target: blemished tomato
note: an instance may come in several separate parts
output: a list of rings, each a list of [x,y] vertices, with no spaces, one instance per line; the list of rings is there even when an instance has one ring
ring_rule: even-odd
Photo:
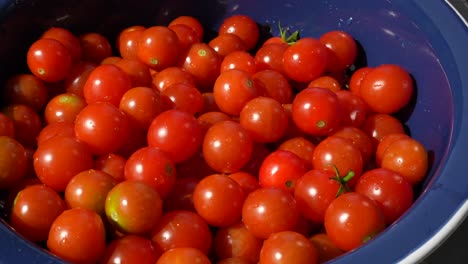
[[[201,216],[194,212],[182,210],[173,211],[164,213],[151,233],[151,240],[158,251],[164,252],[174,248],[187,247],[195,248],[208,255],[212,245],[212,234],[208,224],[206,222]]]
[[[54,39],[62,43],[69,51],[72,59],[72,63],[74,64],[80,61],[82,57],[82,50],[80,41],[76,35],[69,30],[65,28],[61,27],[51,27],[42,34],[41,38],[45,38]]]
[[[45,108],[44,113],[45,119],[48,124],[56,122],[74,122],[78,114],[87,104],[84,98],[80,96],[70,93],[64,93],[56,96],[49,100]]]
[[[261,85],[265,96],[270,97],[276,100],[282,104],[292,103],[293,95],[292,87],[286,78],[280,72],[273,70],[266,69],[261,71],[257,71],[253,76],[252,74],[252,79],[256,82],[260,83]]]
[[[384,64],[376,67],[367,73],[361,82],[360,95],[372,111],[379,113],[390,114],[398,112],[410,102],[414,92],[413,81],[409,73],[400,66],[393,64]]]
[[[195,80],[193,76],[187,71],[179,67],[168,67],[155,74],[153,78],[153,87],[157,90],[161,92],[165,90],[168,87],[174,84],[178,83],[195,84]]]
[[[212,90],[212,87],[218,76],[220,72],[221,62],[222,64],[222,59],[214,49],[205,43],[194,43],[189,49],[186,53],[181,59],[181,67],[186,71],[191,74],[194,78],[196,86],[203,92]]]
[[[96,263],[104,252],[106,244],[105,229],[102,219],[96,212],[82,208],[74,208],[66,210],[58,216],[52,224],[47,241],[47,247],[52,253],[67,261],[75,263]]]
[[[214,247],[213,251],[218,259],[224,259],[233,257],[237,257],[245,260],[249,263],[258,263],[261,249],[263,244],[263,240],[254,236],[245,226],[242,222],[238,222],[232,225],[218,229],[215,233],[213,243]]]
[[[27,65],[32,74],[33,74],[40,79],[47,82],[55,82],[63,80],[72,66],[72,57],[70,51],[58,40],[46,38],[42,38],[35,41],[29,48],[27,55]]]
[[[25,148],[18,141],[13,138],[6,136],[0,136],[0,189],[7,189],[12,187],[17,184],[20,180],[26,176],[26,172],[28,160],[27,154]]]
[[[139,25],[135,25],[124,29],[120,32],[117,38],[117,42],[116,47],[119,52],[121,57],[127,59],[138,59],[137,50],[138,41],[140,37],[142,32],[146,29],[144,26]]]
[[[428,169],[428,153],[422,143],[413,138],[403,138],[395,141],[388,146],[382,156],[381,167],[389,169],[398,173],[406,179],[410,184],[414,185],[422,181],[426,176]]]
[[[319,40],[329,49],[329,61],[327,69],[332,72],[338,72],[343,71],[347,68],[353,64],[357,56],[357,45],[353,37],[344,31],[335,30],[333,31],[329,31],[320,36]]]
[[[103,171],[103,172],[107,173],[113,177],[117,182],[119,182],[124,180],[124,168],[127,160],[123,157],[119,155],[114,153],[109,153],[111,154],[105,154],[97,157],[94,161],[94,169]]]
[[[95,69],[97,65],[93,63],[84,61],[81,61],[76,64],[72,66],[72,67],[63,81],[63,85],[67,93],[71,93],[83,97],[83,88],[91,72]]]
[[[294,193],[296,181],[304,175],[309,168],[308,164],[298,156],[292,152],[284,150],[276,150],[267,156],[263,161],[258,175],[260,187],[273,187]]]
[[[64,192],[64,198],[69,208],[82,207],[94,211],[103,217],[105,214],[104,206],[106,197],[108,193],[118,182],[110,175],[102,171],[91,169],[80,172],[75,175],[68,183]]]
[[[95,103],[89,104],[80,111],[75,120],[75,131],[77,139],[85,143],[89,147],[93,154],[100,155],[114,152],[122,148],[129,138],[130,132],[130,123],[128,118],[125,113],[111,103],[105,102],[97,102]]]
[[[288,126],[288,116],[285,110],[279,102],[272,98],[266,97],[257,97],[247,102],[242,109],[240,113],[240,119],[239,121],[242,127],[249,131],[252,138],[255,142],[260,142],[264,143],[269,142],[274,142],[282,138]]]
[[[248,195],[244,202],[242,212],[242,221],[248,230],[255,236],[266,240],[271,234],[282,231],[293,230],[297,225],[299,217],[298,209],[294,197],[286,190],[275,188],[259,188]]]
[[[218,34],[230,33],[236,35],[241,38],[245,45],[246,50],[251,50],[256,46],[259,39],[260,33],[257,23],[250,17],[245,15],[232,15],[224,20],[218,30]]]
[[[178,61],[181,52],[179,39],[174,31],[164,26],[152,26],[144,30],[138,40],[137,49],[138,58],[152,69],[158,71],[171,66],[175,66]]]
[[[261,95],[259,87],[253,80],[250,74],[242,70],[232,69],[223,72],[218,76],[214,84],[213,91],[215,101],[221,111],[229,115],[238,116],[247,102]]]
[[[105,205],[105,211],[107,218],[111,225],[115,227],[120,231],[126,234],[142,235],[151,232],[151,231],[160,219],[162,214],[162,201],[161,197],[155,189],[144,182],[132,180],[125,180],[114,186],[109,192],[106,198]]]
[[[389,225],[399,218],[402,214],[406,212],[413,202],[413,189],[411,184],[406,179],[396,172],[383,168],[377,168],[368,171],[363,174],[358,181],[355,187],[355,192],[365,195],[375,201],[377,205],[381,208],[385,219],[385,223]]]
[[[249,160],[252,154],[253,146],[253,142],[248,131],[243,128],[239,123],[232,121],[221,121],[209,128],[205,135],[202,147],[203,155],[208,165],[216,171],[224,173],[231,173],[239,171]]]
[[[206,222],[212,226],[221,227],[231,225],[239,221],[241,218],[242,207],[245,197],[242,187],[234,180],[222,174],[212,174],[200,180],[193,192],[193,200],[196,211]]]
[[[134,152],[128,159],[126,163],[125,162],[124,173],[125,179],[130,180],[135,180],[144,182],[157,191],[161,197],[165,197],[172,189],[176,181],[176,175],[177,173],[173,162],[164,151],[155,147],[143,147]]]
[[[310,82],[323,74],[326,70],[328,59],[328,51],[326,46],[324,45],[317,39],[306,37],[302,38],[292,45],[291,45],[283,52],[283,68],[287,76],[293,80],[299,82]]]
[[[189,159],[198,151],[201,146],[203,138],[202,129],[196,118],[192,115],[184,111],[178,110],[168,110],[158,115],[152,122],[149,127],[147,137],[149,146],[156,147],[164,151],[173,162],[178,163]]]
[[[366,196],[355,192],[344,193],[338,197],[330,204],[325,213],[324,225],[327,234],[333,243],[339,248],[344,251],[350,251],[357,248],[377,236],[385,227],[385,219],[382,210],[377,206],[375,202]]]
[[[3,91],[3,100],[12,104],[22,104],[27,105],[37,111],[41,111],[47,102],[48,98],[48,90],[46,86],[43,81],[34,75],[30,74],[18,74],[9,78],[5,84]]]
[[[244,43],[242,39],[236,35],[231,33],[223,33],[225,34],[220,34],[213,38],[208,44],[211,47],[222,57],[224,57],[232,52],[237,51],[246,51],[246,48]]]
[[[99,262],[100,264],[123,263],[155,264],[162,252],[157,251],[153,245],[151,240],[142,236],[132,235],[126,235],[122,237],[112,241],[107,245],[102,257]]]
[[[340,188],[340,183],[334,178],[336,177],[335,172],[327,170],[312,169],[306,173],[296,181],[296,186],[294,191],[294,195],[300,214],[310,221],[323,224],[326,210],[332,201],[336,198]]]
[[[66,208],[65,202],[57,192],[49,187],[41,184],[34,184],[23,189],[19,192],[14,201],[13,207],[9,222],[16,231],[31,241],[36,242],[42,242],[47,240],[50,228],[53,222]]]
[[[131,80],[127,73],[117,66],[110,64],[102,64],[93,69],[88,77],[83,87],[83,95],[87,103],[89,104],[97,102],[108,102],[118,107],[123,94],[132,87]]]
[[[112,47],[108,39],[103,35],[99,33],[95,32],[89,32],[78,36],[81,45],[82,53],[82,60],[99,64],[103,60],[108,57],[112,56]]]
[[[70,180],[77,174],[82,171],[90,169],[93,167],[93,156],[86,145],[86,144],[73,137],[67,136],[56,136],[43,142],[36,150],[33,157],[34,159],[34,168],[38,178],[46,185],[57,191],[64,191]]]
[[[242,70],[251,74],[251,75],[255,73],[256,71],[256,66],[254,57],[249,53],[245,51],[234,51],[225,56],[221,64],[221,72],[226,71],[232,69],[237,69]]]
[[[211,264],[211,262],[205,253],[195,248],[187,247],[180,247],[178,248],[174,248],[167,251],[163,253],[156,263],[157,264],[164,264],[185,263],[209,264]]]
[[[15,136],[14,125],[13,121],[6,115],[4,113],[0,112],[0,136],[7,136],[12,138]]]
[[[164,107],[166,109],[176,109],[184,111],[192,115],[198,115],[203,111],[204,107],[204,100],[203,96],[197,88],[193,84],[181,83],[177,83],[169,86],[161,92],[161,96],[164,102],[169,102]]]
[[[291,263],[300,264],[313,264],[318,263],[318,253],[311,241],[303,235],[293,231],[281,231],[273,234],[264,241],[260,254],[260,259],[259,263],[266,264],[287,264]]]
[[[311,135],[318,136],[324,136],[328,134],[339,126],[341,122],[341,107],[337,95],[333,92],[324,88],[306,88],[297,94],[292,104],[292,117],[294,122],[298,128]]]
[[[35,148],[37,144],[36,139],[40,132],[42,128],[42,122],[41,118],[38,113],[32,108],[26,105],[22,104],[10,104],[5,107],[2,110],[3,113],[8,116],[13,123],[14,129],[14,138],[25,147]]]
[[[344,252],[335,245],[330,239],[326,233],[318,233],[310,237],[310,240],[314,246],[317,251],[318,255],[318,262],[321,263],[331,260],[343,254]]]
[[[119,104],[119,109],[125,113],[128,117],[132,125],[136,126],[140,129],[144,130],[148,129],[153,119],[163,111],[162,101],[160,93],[153,89],[148,87],[133,87],[125,92],[122,97]]]

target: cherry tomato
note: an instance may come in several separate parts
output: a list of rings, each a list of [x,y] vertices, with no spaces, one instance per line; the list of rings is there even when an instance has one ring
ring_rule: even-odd
[[[100,264],[123,263],[155,264],[162,253],[157,251],[153,245],[151,240],[141,236],[133,235],[126,235],[122,237],[114,240],[113,240],[108,244],[102,257],[99,262]]]
[[[45,105],[46,105],[48,97],[48,90],[46,86],[43,81],[34,75],[30,74],[18,74],[9,78],[5,84],[3,91],[4,98],[3,99],[11,104],[22,104],[26,105],[30,107],[36,111],[42,110]]]
[[[341,90],[341,86],[339,82],[334,78],[329,76],[322,76],[313,80],[309,83],[307,87],[314,87],[325,88],[330,90],[334,92],[340,91]]]
[[[324,45],[317,39],[306,37],[307,38],[302,38],[285,50],[283,54],[283,68],[287,76],[292,79],[299,82],[310,82],[323,74],[326,69],[328,58],[328,51],[325,45]]]
[[[64,45],[69,51],[71,56],[72,62],[74,64],[80,61],[82,57],[82,50],[79,38],[73,33],[69,30],[65,28],[61,27],[51,27],[44,32],[41,37],[42,38],[54,39],[58,41]]]
[[[265,93],[265,96],[270,97],[276,100],[282,104],[292,103],[293,93],[292,88],[288,81],[280,72],[274,70],[264,69],[266,70],[258,71],[251,76],[254,82],[260,83],[263,88],[263,92]]]
[[[237,171],[239,172],[232,173],[228,175],[228,177],[236,181],[241,187],[246,195],[259,188],[260,188],[257,177],[250,173],[242,171]]]
[[[27,64],[30,70],[35,76],[44,81],[51,82],[55,82],[63,80],[72,66],[72,57],[70,51],[58,40],[47,38],[43,38],[35,41],[29,48],[27,55]]]
[[[276,150],[267,156],[264,160],[260,168],[259,175],[259,184],[263,187],[273,187],[294,193],[296,181],[304,175],[310,167],[300,157],[293,153],[285,150]]]
[[[17,184],[20,180],[26,176],[26,172],[28,161],[27,153],[24,147],[18,141],[13,138],[6,136],[0,136],[0,189],[7,189],[12,187]]]
[[[215,37],[211,40],[209,41],[208,45],[214,49],[221,57],[224,57],[229,54],[235,51],[246,51],[246,48],[244,43],[242,39],[236,35],[231,33],[223,33],[225,34],[220,34]]]
[[[389,169],[398,173],[406,179],[410,184],[414,185],[422,181],[426,176],[428,169],[428,154],[426,149],[418,140],[411,138],[402,138],[390,144],[386,149],[382,156],[381,167]]]
[[[344,252],[335,245],[330,239],[326,233],[318,233],[310,237],[310,240],[314,246],[317,252],[318,256],[318,262],[321,263],[325,263],[325,262],[341,256]]]
[[[176,181],[176,172],[174,164],[167,154],[160,149],[153,147],[143,147],[134,152],[128,159],[125,164],[124,171],[125,179],[130,180],[136,180],[144,182],[157,191],[161,197],[165,197],[172,189]]]
[[[96,263],[104,252],[106,244],[105,232],[105,228],[100,216],[96,212],[82,208],[75,208],[66,210],[56,218],[51,227],[47,241],[47,247],[52,253],[67,261],[75,263]]]
[[[232,120],[230,116],[222,112],[216,111],[212,112],[207,112],[200,115],[197,119],[201,126],[203,131],[204,135],[208,129],[213,125],[218,122],[230,120]]]
[[[87,105],[85,100],[83,97],[70,93],[64,93],[56,96],[49,100],[45,108],[44,113],[45,119],[48,124],[56,122],[75,122],[76,117],[83,108]]]
[[[57,192],[49,187],[41,184],[36,184],[23,188],[15,198],[10,220],[11,226],[19,233],[24,236],[29,240],[35,242],[43,242],[47,240],[50,228],[53,222],[66,208],[65,202]]]
[[[42,128],[42,123],[41,118],[37,112],[29,106],[22,104],[10,104],[5,107],[2,110],[3,113],[8,116],[13,123],[15,136],[13,137],[21,144],[26,147],[35,148],[37,144],[36,139],[40,132]]]
[[[163,111],[162,100],[159,92],[151,88],[145,87],[135,87],[126,91],[123,95],[120,101],[119,105],[119,109],[125,113],[128,117],[131,124],[136,126],[140,129],[147,130],[151,124],[154,118],[158,115]]]
[[[238,69],[247,72],[252,75],[256,72],[256,66],[254,57],[249,53],[245,51],[234,51],[225,56],[221,64],[221,72],[226,71],[232,69]]]
[[[338,98],[342,111],[342,117],[341,124],[344,126],[349,126],[360,127],[364,122],[367,116],[369,111],[368,107],[365,102],[361,98],[361,97],[347,90],[341,90],[336,92],[335,92]]]
[[[249,131],[254,141],[259,142],[274,142],[280,139],[284,134],[288,126],[288,116],[285,110],[279,102],[272,98],[266,97],[257,97],[247,102],[242,109],[240,113],[240,125]]]
[[[385,227],[385,220],[382,210],[377,206],[375,202],[366,196],[355,192],[349,192],[341,195],[332,202],[326,210],[324,223],[326,232],[332,242],[339,248],[344,251],[350,251],[357,248],[372,239],[382,231]]]
[[[379,167],[381,164],[382,158],[385,152],[389,145],[398,140],[403,138],[407,138],[410,137],[406,134],[402,133],[392,133],[394,134],[390,134],[383,136],[377,146],[375,156],[376,163]]]
[[[386,114],[372,114],[367,116],[364,122],[361,127],[362,130],[369,135],[370,135],[373,140],[374,145],[377,146],[384,136],[395,133],[405,133],[403,125],[396,117]]]
[[[195,80],[191,73],[179,67],[167,67],[156,74],[153,78],[153,84],[154,88],[161,92],[165,90],[168,87],[174,84],[181,83],[191,84],[193,85],[195,84]]]
[[[309,134],[316,136],[323,136],[328,134],[339,126],[341,121],[341,109],[337,95],[333,92],[324,88],[307,88],[297,94],[292,104],[292,118],[297,127]]]
[[[260,34],[259,29],[256,23],[253,19],[248,16],[244,15],[232,15],[224,20],[220,26],[218,30],[218,34],[230,33],[236,35],[241,38],[244,43],[247,51],[253,49],[256,45],[259,39]]]
[[[281,231],[273,234],[264,241],[260,254],[260,263],[270,264],[268,263],[283,264],[289,263],[306,264],[311,264],[318,263],[318,253],[311,241],[303,235],[293,231]]]
[[[193,192],[193,200],[195,208],[198,214],[207,221],[208,224],[219,227],[231,225],[239,221],[241,217],[242,207],[245,197],[242,187],[234,180],[222,174],[213,174],[204,178],[198,183]]]
[[[244,71],[236,69],[232,69],[227,71],[222,72],[216,80],[213,89],[214,98],[216,103],[221,110],[227,114],[238,116],[246,103],[260,95],[260,90],[257,85],[252,79],[251,75]]]
[[[137,87],[141,86],[150,87],[152,82],[152,77],[148,66],[142,62],[137,59],[120,59],[115,65],[122,69],[130,78],[131,83],[131,87]]]
[[[329,71],[336,72],[344,71],[347,68],[353,64],[357,56],[357,45],[355,41],[352,36],[347,33],[343,31],[337,30],[332,30],[334,31],[329,31],[320,36],[320,42],[324,44],[328,48],[330,52],[328,68]]]
[[[83,87],[83,95],[87,103],[89,104],[97,102],[108,102],[118,107],[123,94],[132,87],[131,80],[127,73],[117,66],[110,64],[102,64],[93,69]]]
[[[163,26],[153,26],[148,28],[147,28],[142,32],[137,45],[137,50],[138,58],[152,69],[158,71],[171,66],[175,66],[179,59],[181,49],[180,48],[180,42],[175,32],[167,27]]]
[[[295,154],[304,161],[307,166],[310,167],[312,166],[312,161],[313,153],[315,149],[315,144],[303,137],[293,137],[295,138],[291,138],[284,141],[278,146],[278,150],[285,150],[291,152]]]
[[[80,172],[75,175],[68,183],[64,192],[64,198],[69,208],[82,207],[94,211],[103,216],[105,215],[104,204],[105,206],[105,200],[108,193],[118,182],[110,175],[102,171],[91,169]]]
[[[78,139],[88,145],[93,154],[102,155],[102,154],[111,153],[121,149],[129,138],[130,132],[129,120],[125,113],[112,104],[105,102],[95,102],[97,103],[88,104],[77,116],[75,122],[75,132]]]
[[[181,110],[187,112],[192,115],[196,115],[202,112],[204,107],[204,100],[203,96],[197,88],[193,84],[181,83],[177,83],[169,86],[161,92],[161,96],[169,99],[170,107],[165,107],[165,108]]]
[[[37,144],[40,145],[47,140],[56,136],[64,136],[73,137],[75,136],[74,123],[72,122],[65,121],[63,122],[56,122],[46,125],[40,132],[37,138]]]
[[[180,48],[182,52],[188,50],[192,44],[197,43],[201,41],[198,34],[193,28],[188,25],[182,24],[172,24],[174,25],[169,25],[168,28],[174,31],[174,32],[177,36],[179,40],[180,46]]]
[[[125,164],[127,160],[123,157],[119,155],[114,153],[109,153],[111,154],[105,154],[97,157],[94,162],[94,169],[103,171],[103,172],[107,173],[113,177],[117,182],[124,180],[124,170]]]
[[[368,73],[364,77],[361,82],[360,95],[372,111],[378,113],[391,114],[397,112],[407,105],[411,99],[414,91],[413,81],[409,73],[400,66],[393,64],[384,64],[374,68]]]
[[[45,141],[40,145],[38,147],[34,154],[34,168],[38,178],[46,185],[57,191],[64,191],[70,180],[77,174],[82,171],[90,169],[93,167],[93,157],[86,144],[73,137],[67,136],[55,136]]]
[[[295,200],[289,191],[269,187],[271,188],[260,188],[250,193],[244,201],[242,212],[242,220],[248,230],[255,236],[266,240],[271,234],[282,231],[293,230],[297,225],[299,217],[298,209]]]
[[[203,43],[194,43],[189,49],[185,55],[182,59],[182,68],[192,75],[194,78],[196,86],[203,92],[212,90],[212,87],[218,76],[220,72],[220,68],[222,61],[221,57],[217,53],[216,51],[207,44]]]
[[[233,121],[222,121],[215,124],[210,128],[208,130],[205,135],[202,147],[203,155],[208,165],[216,171],[226,173],[232,173],[240,170],[249,160],[252,154],[253,146],[253,142],[248,131],[244,129],[241,125]]]
[[[65,78],[63,82],[64,87],[66,92],[74,94],[83,97],[83,88],[88,78],[92,71],[96,68],[96,64],[90,62],[82,61],[72,66],[72,67]]]
[[[136,235],[145,234],[151,231],[160,219],[162,214],[162,198],[154,188],[144,182],[132,180],[125,180],[114,186],[109,192],[106,198],[105,205],[105,212],[110,223],[123,233]]]
[[[108,39],[103,35],[99,33],[95,32],[88,32],[78,36],[81,45],[82,53],[82,59],[85,61],[92,62],[98,64],[103,60],[108,57],[112,56],[112,48],[110,43]]]
[[[237,257],[245,260],[249,263],[258,263],[261,249],[263,244],[263,240],[254,236],[245,226],[242,222],[238,222],[229,226],[218,229],[215,234],[213,243],[214,247],[213,250],[217,258],[222,259]]]
[[[181,247],[179,248],[174,248],[167,251],[163,253],[156,263],[157,264],[164,264],[185,263],[209,264],[212,262],[208,258],[206,254],[199,250],[195,248],[187,247]]]
[[[125,59],[138,59],[137,51],[138,49],[138,41],[142,33],[146,28],[140,25],[135,25],[126,28],[121,31],[118,36],[117,41],[117,45],[116,45],[121,57]]]
[[[351,77],[349,81],[349,90],[354,94],[361,96],[360,91],[362,81],[364,78],[373,68],[369,67],[364,67],[357,69],[351,76]]]
[[[151,233],[151,239],[157,250],[164,252],[174,248],[189,247],[195,248],[206,254],[208,254],[211,248],[212,242],[212,235],[208,225],[204,219],[194,212],[181,210],[172,211],[164,213]]]
[[[266,44],[259,48],[255,54],[254,58],[256,62],[257,67],[257,71],[266,70],[274,70],[280,73],[289,78],[286,73],[283,67],[283,56],[286,50],[290,46],[286,43],[283,42],[279,43]]]
[[[350,126],[343,126],[335,131],[332,135],[350,139],[352,142],[360,151],[362,158],[363,165],[367,164],[374,156],[375,151],[375,147],[373,144],[372,138],[362,130],[356,127]]]
[[[197,33],[199,41],[203,39],[204,35],[204,28],[200,21],[196,18],[192,16],[189,16],[185,15],[183,16],[179,16],[175,18],[170,22],[168,26],[178,25],[180,24],[188,26]]]

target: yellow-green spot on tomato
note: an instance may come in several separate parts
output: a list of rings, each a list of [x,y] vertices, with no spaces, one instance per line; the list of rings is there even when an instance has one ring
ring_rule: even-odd
[[[159,60],[158,59],[153,57],[154,58],[150,58],[149,63],[152,65],[158,65],[159,64]]]
[[[254,87],[253,86],[253,81],[251,79],[247,79],[246,82],[246,86],[250,88]]]
[[[43,75],[47,72],[42,68],[38,68],[37,71],[37,72],[39,75]]]
[[[64,96],[60,96],[59,101],[60,103],[65,104],[70,104],[76,101],[74,97],[66,95],[62,95]]]
[[[207,54],[206,50],[202,49],[201,49],[199,50],[198,51],[198,55],[203,57],[204,56],[208,55]]]
[[[120,229],[124,229],[125,224],[119,213],[119,203],[121,203],[121,201],[119,198],[120,195],[117,193],[110,193],[110,194],[107,198],[106,202],[105,207],[106,214],[111,223]]]
[[[326,122],[322,120],[316,122],[316,126],[319,128],[322,128],[326,126]]]

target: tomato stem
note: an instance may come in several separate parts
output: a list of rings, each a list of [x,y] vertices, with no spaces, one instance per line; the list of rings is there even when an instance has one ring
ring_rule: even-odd
[[[330,166],[332,166],[335,172],[335,176],[333,178],[329,178],[336,181],[340,184],[338,185],[340,185],[338,190],[335,196],[336,197],[340,196],[342,193],[351,191],[351,189],[347,184],[355,175],[354,171],[350,170],[344,177],[341,177],[341,176],[338,169],[335,164],[330,164]]]
[[[281,39],[287,43],[287,44],[292,45],[294,44],[300,39],[299,32],[298,30],[294,31],[293,33],[288,36],[287,37],[288,31],[288,27],[282,27],[280,22],[278,22],[278,25]]]

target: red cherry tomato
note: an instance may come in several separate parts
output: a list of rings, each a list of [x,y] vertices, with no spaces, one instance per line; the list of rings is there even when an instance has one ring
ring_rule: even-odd
[[[252,77],[255,82],[260,83],[263,88],[263,93],[264,91],[265,96],[270,97],[276,100],[282,104],[292,103],[293,95],[292,88],[288,81],[280,72],[273,70],[266,69],[261,71],[257,71]]]
[[[28,160],[27,154],[25,148],[18,141],[13,138],[6,136],[0,136],[0,189],[7,189],[12,187],[17,184],[20,180],[26,176]]]
[[[232,52],[237,51],[246,51],[245,45],[242,39],[236,35],[231,33],[223,33],[225,34],[220,34],[215,37],[208,43],[210,47],[211,47],[222,57],[224,57]]]
[[[181,52],[179,39],[174,31],[164,26],[153,26],[146,29],[142,32],[137,45],[137,50],[138,58],[152,69],[158,71],[171,66],[175,66],[179,59],[180,53]]]
[[[62,43],[69,51],[72,59],[72,63],[74,64],[80,61],[82,57],[82,50],[80,41],[78,37],[68,29],[60,27],[51,27],[42,34],[41,38],[45,38],[54,39]]]
[[[352,36],[345,32],[337,30],[327,32],[320,37],[320,42],[324,44],[329,50],[330,57],[328,67],[327,67],[329,71],[336,72],[344,71],[344,70],[353,64],[357,56],[357,45],[355,41]]]
[[[87,104],[84,98],[80,96],[70,93],[64,93],[56,96],[49,100],[45,108],[44,113],[45,119],[48,124],[56,122],[75,122],[76,117],[79,113]]]
[[[255,47],[259,39],[260,34],[259,29],[256,23],[253,19],[248,16],[244,15],[232,15],[224,20],[218,30],[218,34],[230,33],[239,36],[245,44],[246,50],[250,50]]]
[[[99,33],[95,32],[88,32],[83,34],[78,37],[81,45],[82,53],[82,59],[85,61],[92,62],[98,64],[103,60],[108,57],[112,56],[112,47],[110,44],[108,39],[103,35]]]
[[[149,128],[153,119],[163,111],[162,100],[159,92],[151,88],[145,87],[134,87],[125,92],[122,97],[119,104],[119,109],[125,113],[128,117],[131,124],[136,126],[140,129],[145,130]]]
[[[5,84],[3,91],[4,98],[3,99],[11,104],[23,104],[28,106],[37,111],[41,111],[46,104],[48,99],[48,90],[46,86],[42,80],[35,76],[31,74],[18,74],[9,78]]]
[[[178,248],[174,248],[167,251],[163,253],[156,263],[157,264],[172,264],[180,262],[181,263],[188,263],[207,264],[211,264],[211,262],[208,258],[206,254],[199,250],[195,248],[187,247],[182,247]]]
[[[108,244],[102,257],[99,263],[129,263],[150,264],[154,264],[162,253],[156,250],[152,243],[152,241],[142,236],[132,235],[126,235],[122,237],[114,240],[113,240]]]
[[[194,43],[183,57],[181,62],[182,68],[192,75],[194,78],[196,86],[203,92],[208,91],[212,91],[212,87],[218,76],[220,71],[222,60],[220,56],[212,47],[205,43]]]
[[[135,25],[124,29],[120,32],[117,41],[117,48],[119,52],[121,57],[127,59],[138,59],[137,51],[138,49],[138,41],[140,37],[142,32],[146,29],[144,26],[139,25]]]
[[[72,66],[72,57],[69,49],[58,40],[47,38],[37,39],[30,47],[27,54],[27,64],[31,72],[40,79],[49,82],[55,82],[63,80]]]
[[[171,26],[180,24],[188,26],[197,33],[199,41],[203,39],[204,35],[204,28],[200,21],[196,18],[192,16],[189,16],[185,15],[183,16],[179,16],[175,18],[170,22],[168,26]]]
[[[317,251],[311,241],[303,235],[293,231],[281,231],[283,232],[274,233],[264,241],[260,254],[260,263],[270,263],[285,264],[289,263],[306,264],[313,264],[318,263],[318,256]]]

